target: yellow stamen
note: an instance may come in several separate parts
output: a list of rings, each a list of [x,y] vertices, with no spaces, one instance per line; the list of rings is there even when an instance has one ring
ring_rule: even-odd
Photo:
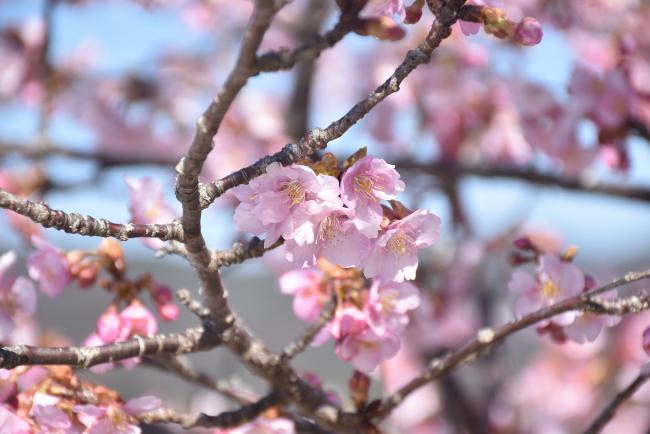
[[[377,199],[374,194],[374,189],[380,190],[384,189],[382,187],[376,184],[377,180],[374,176],[365,174],[355,176],[354,181],[354,188],[357,193],[363,196],[368,200],[377,201]]]
[[[292,181],[286,181],[281,183],[281,187],[287,194],[291,201],[291,205],[296,205],[304,202],[306,193],[304,186],[298,181],[294,180]]]
[[[319,240],[323,241],[328,240],[332,238],[339,232],[340,228],[340,223],[339,219],[335,216],[326,216],[319,226],[319,231],[318,236]]]
[[[546,280],[542,285],[542,292],[544,297],[550,299],[555,297],[559,291],[559,287],[551,280]]]
[[[406,253],[413,244],[414,240],[407,234],[402,232],[399,232],[394,235],[388,240],[387,245],[388,249],[395,254],[400,256]]]

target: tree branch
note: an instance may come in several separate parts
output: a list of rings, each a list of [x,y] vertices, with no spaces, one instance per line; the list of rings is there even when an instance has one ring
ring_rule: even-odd
[[[642,371],[633,382],[629,384],[626,388],[617,394],[614,398],[603,410],[587,429],[585,430],[584,434],[598,434],[614,417],[616,412],[627,400],[631,398],[634,394],[650,377],[650,372],[646,372]]]
[[[316,321],[308,327],[304,333],[289,344],[283,351],[281,357],[285,360],[290,360],[300,353],[305,350],[307,346],[311,343],[318,334],[332,319],[335,313],[337,305],[337,299],[334,295],[327,304],[322,309]]]
[[[468,165],[447,161],[438,161],[430,163],[421,163],[413,161],[403,161],[396,163],[397,168],[422,172],[439,177],[443,177],[463,175],[490,178],[505,178],[518,180],[541,185],[554,186],[569,190],[607,195],[650,202],[650,189],[603,183],[576,177],[561,177],[543,173],[531,168],[524,168],[501,166]]]
[[[202,328],[187,329],[183,334],[158,335],[149,337],[141,337],[137,336],[127,341],[98,346],[80,347],[37,347],[25,345],[18,345],[10,347],[4,347],[0,349],[0,368],[9,369],[25,365],[68,365],[85,369],[98,364],[118,361],[134,357],[163,354],[181,354],[202,351],[216,346],[219,341],[212,336],[207,336]]]
[[[245,405],[238,409],[233,411],[226,411],[214,416],[203,413],[196,416],[182,414],[170,409],[164,409],[145,414],[139,417],[140,421],[151,424],[160,423],[174,423],[182,425],[186,429],[197,427],[212,428],[232,428],[254,420],[265,411],[281,403],[280,397],[276,394],[272,393],[250,404]]]
[[[354,27],[357,20],[356,13],[343,13],[334,27],[321,35],[315,35],[308,41],[292,49],[287,48],[274,51],[270,51],[257,56],[254,62],[254,68],[261,72],[269,72],[290,69],[297,63],[305,61],[310,61],[317,58],[324,50],[332,47],[346,36]]]
[[[438,11],[438,18],[433,24],[425,40],[415,49],[408,51],[403,61],[389,78],[365,98],[358,103],[341,118],[333,122],[324,129],[316,128],[307,133],[296,144],[288,144],[280,151],[273,155],[262,158],[252,165],[237,171],[221,179],[202,187],[202,195],[201,206],[206,207],[228,190],[238,185],[247,183],[252,179],[265,173],[267,165],[277,161],[283,165],[289,165],[297,162],[320,149],[324,149],[331,141],[339,138],[376,106],[388,96],[398,91],[401,84],[408,75],[419,66],[430,61],[433,52],[440,44],[446,38],[451,34],[451,27],[457,19],[457,13],[465,0],[448,0]]]
[[[155,224],[114,223],[110,221],[76,213],[66,213],[60,210],[53,209],[44,203],[37,203],[10,193],[0,188],[0,208],[8,209],[22,215],[47,228],[51,227],[69,233],[87,236],[114,237],[122,241],[132,238],[146,237],[151,238],[158,238],[164,241],[171,240],[183,241],[183,229],[179,223]]]
[[[497,329],[484,329],[480,331],[475,339],[459,349],[439,359],[432,361],[428,370],[420,376],[412,380],[392,395],[384,400],[372,413],[371,417],[377,419],[383,419],[410,394],[427,383],[433,381],[457,367],[473,360],[481,353],[513,334],[541,321],[570,310],[589,310],[595,301],[600,302],[600,300],[594,300],[594,296],[631,282],[650,278],[650,270],[641,272],[631,273],[589,292],[571,297],[546,308],[541,309],[509,323]],[[648,308],[650,304],[650,296],[646,295],[630,297],[630,304],[636,303],[639,310]]]

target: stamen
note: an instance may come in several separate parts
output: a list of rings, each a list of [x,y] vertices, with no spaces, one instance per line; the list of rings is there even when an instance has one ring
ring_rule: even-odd
[[[387,245],[388,249],[395,254],[400,256],[403,255],[413,247],[414,241],[407,233],[399,232],[394,235],[388,240]]]
[[[306,194],[305,187],[298,181],[294,180],[292,181],[285,181],[280,184],[282,190],[286,191],[287,195],[291,200],[291,205],[297,205],[304,202]]]
[[[542,285],[542,292],[544,297],[549,299],[555,297],[559,291],[559,287],[551,280],[546,280]]]
[[[320,241],[324,241],[332,239],[340,230],[340,222],[338,217],[330,215],[324,218],[319,227],[318,238]]]
[[[354,188],[357,193],[364,197],[368,200],[377,201],[377,199],[374,194],[374,190],[377,189],[381,190],[383,187],[376,185],[377,181],[375,177],[371,175],[367,174],[363,174],[355,176],[354,181]]]

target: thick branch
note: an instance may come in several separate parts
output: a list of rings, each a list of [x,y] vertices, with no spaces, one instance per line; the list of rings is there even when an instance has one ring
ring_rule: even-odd
[[[400,389],[390,397],[384,400],[372,414],[372,418],[383,419],[410,394],[424,385],[438,378],[459,366],[473,360],[482,352],[502,341],[509,336],[539,322],[564,312],[575,310],[590,310],[594,302],[603,303],[599,300],[593,300],[594,296],[631,282],[650,278],[650,270],[637,273],[631,273],[587,293],[575,296],[529,314],[496,329],[484,329],[480,331],[475,339],[459,349],[439,359],[434,360],[427,371],[422,375],[412,380]],[[650,296],[644,295],[631,297],[623,300],[633,300],[638,309],[628,311],[637,311],[648,308],[650,303]]]
[[[203,190],[202,206],[207,207],[226,191],[238,185],[247,183],[252,179],[265,173],[266,167],[273,162],[278,162],[284,165],[289,165],[297,162],[320,149],[324,149],[330,142],[340,137],[359,121],[379,103],[393,93],[397,92],[404,79],[418,66],[430,61],[433,52],[445,38],[451,34],[451,27],[457,19],[457,12],[465,0],[451,0],[446,2],[438,12],[439,19],[435,21],[424,41],[415,49],[408,51],[404,60],[387,80],[340,118],[324,129],[317,128],[309,132],[295,144],[289,144],[276,154],[262,158],[252,165],[231,174],[213,183],[206,185]]]
[[[182,221],[188,258],[197,271],[201,282],[204,299],[214,318],[224,329],[231,326],[234,320],[227,303],[225,291],[218,270],[211,267],[211,256],[201,231],[201,212],[198,177],[205,161],[213,146],[213,140],[228,109],[241,89],[255,71],[251,66],[258,48],[276,10],[272,2],[258,0],[245,35],[235,67],[228,76],[221,90],[197,122],[195,135],[187,155],[181,159],[176,169],[179,174],[177,181],[176,194],[183,207]]]
[[[146,237],[164,240],[183,240],[183,229],[179,223],[159,224],[138,224],[128,223],[122,224],[110,222],[110,221],[76,213],[66,213],[60,210],[54,210],[44,203],[37,203],[10,193],[0,188],[0,208],[8,209],[22,215],[47,228],[51,227],[69,233],[88,236],[111,237],[124,241],[130,238]]]
[[[501,166],[467,165],[446,161],[439,161],[431,163],[420,163],[412,161],[397,162],[397,168],[424,172],[436,176],[443,177],[463,175],[476,176],[490,178],[505,178],[518,180],[541,185],[554,186],[569,190],[601,194],[650,202],[650,189],[603,183],[577,177],[564,177],[543,173],[533,169]]]
[[[160,335],[149,337],[136,337],[127,341],[99,346],[81,347],[37,347],[25,345],[18,345],[10,347],[4,347],[0,349],[0,368],[9,369],[25,365],[65,365],[74,366],[85,369],[98,364],[118,361],[134,357],[139,357],[147,355],[172,354],[181,354],[202,351],[214,347],[217,343],[216,339],[205,336],[203,328],[192,328],[182,334]]]
[[[593,422],[586,430],[583,434],[598,434],[614,417],[616,412],[620,407],[622,405],[633,396],[636,391],[650,378],[650,372],[643,372],[643,370],[631,384],[615,396],[615,397],[603,410]]]

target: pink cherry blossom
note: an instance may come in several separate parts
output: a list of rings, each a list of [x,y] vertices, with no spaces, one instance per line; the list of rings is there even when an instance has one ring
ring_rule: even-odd
[[[334,338],[341,339],[348,335],[359,334],[368,328],[368,319],[364,312],[355,306],[349,305],[345,305],[338,308],[335,313],[331,328],[331,333]]]
[[[365,309],[368,319],[368,323],[375,333],[381,336],[391,333],[399,334],[405,329],[409,322],[408,312],[417,308],[420,304],[420,297],[419,290],[413,284],[406,282],[383,282],[379,279],[374,279],[373,283],[370,289],[368,301]]]
[[[147,307],[137,300],[133,300],[127,308],[122,311],[120,315],[125,321],[127,323],[132,335],[151,336],[155,334],[158,330],[158,326],[156,318]]]
[[[387,164],[384,160],[370,156],[366,156],[358,161],[344,173],[341,182],[341,198],[346,205],[355,210],[355,217],[354,222],[358,229],[369,237],[376,237],[383,217],[383,212],[379,201],[395,199],[400,192],[404,191],[405,185],[393,165]]]
[[[418,265],[417,250],[431,246],[436,242],[439,236],[440,219],[429,211],[419,210],[402,219],[391,223],[385,231],[379,235],[368,258],[364,262],[364,274],[368,277],[376,277],[386,280],[393,280],[399,282],[414,279]]]
[[[317,319],[323,307],[331,297],[330,291],[323,280],[323,275],[318,269],[314,268],[309,269],[295,270],[284,273],[279,280],[281,292],[294,296],[293,309],[296,316],[306,322],[311,323]]]
[[[367,328],[360,333],[346,335],[336,346],[336,353],[341,360],[350,361],[355,369],[367,373],[372,373],[379,364],[397,354],[400,345],[400,341],[398,337],[391,333],[387,333],[382,336],[377,335],[372,329]]]
[[[16,260],[15,252],[11,251],[0,256],[0,341],[6,341],[16,326],[15,317],[19,313],[30,316],[35,315],[37,298],[36,291],[32,282],[28,279],[22,276],[16,277],[13,273],[12,269]]]
[[[65,287],[70,283],[71,279],[68,262],[64,253],[43,239],[38,237],[33,237],[32,241],[37,250],[29,255],[27,262],[27,267],[30,277],[39,283],[39,287],[42,292],[50,297],[55,297],[61,294]]]
[[[278,163],[273,163],[268,166],[265,174],[254,179],[249,184],[236,187],[232,191],[240,202],[235,211],[235,225],[238,230],[245,231],[258,235],[266,233],[265,247],[270,246],[282,236],[286,239],[293,239],[296,235],[304,234],[304,230],[296,234],[296,230],[302,225],[308,224],[309,215],[307,208],[312,202],[321,203],[326,202],[335,206],[340,204],[338,181],[334,177],[315,174],[312,169],[300,165],[282,166]],[[302,239],[297,241],[302,244]]]
[[[105,343],[119,342],[127,339],[131,332],[130,322],[129,322],[119,314],[114,306],[110,306],[97,320],[97,335]]]
[[[168,223],[179,217],[178,211],[167,203],[163,195],[162,185],[158,182],[146,177],[141,179],[127,178],[125,180],[130,192],[129,199],[129,209],[131,214],[132,222],[140,224],[163,223]],[[143,238],[142,241],[147,247],[154,249],[158,249],[162,247],[164,243],[162,240],[151,238]]]
[[[620,317],[605,315],[599,315],[588,312],[584,312],[579,315],[577,315],[573,323],[567,326],[563,327],[563,332],[567,338],[577,343],[593,342],[605,327],[612,327],[620,322]]]
[[[137,422],[133,417],[156,410],[161,406],[161,402],[158,398],[150,396],[131,399],[123,405],[110,405],[106,407],[101,407],[93,405],[78,405],[74,406],[74,410],[80,422],[86,427],[89,434],[117,433],[124,434],[140,434],[141,430]]]
[[[294,239],[287,240],[285,244],[286,259],[303,266],[309,266],[315,264],[317,259],[322,257],[343,267],[361,267],[362,262],[369,253],[371,246],[371,242],[368,237],[359,231],[350,217],[354,215],[354,210],[340,206],[330,206],[326,204],[318,205],[314,204],[308,207],[309,220],[295,231]]]
[[[517,294],[517,298],[515,302],[515,315],[523,316],[535,310],[552,304],[560,300],[580,293],[585,285],[585,277],[582,271],[572,263],[563,262],[555,255],[546,254],[541,257],[536,278],[521,270],[515,270],[508,285],[510,290]],[[541,326],[545,326],[551,321],[557,325],[564,326],[571,324],[576,318],[577,312],[571,311],[556,316],[551,320],[540,323]]]
[[[60,398],[39,392],[34,395],[30,414],[43,432],[50,433],[62,433],[67,434],[80,433],[81,431],[75,428],[68,415],[56,405],[60,400]]]
[[[32,430],[29,424],[19,416],[15,412],[15,411],[8,406],[4,405],[0,405],[0,427],[2,427],[3,432],[14,434],[31,434]]]
[[[459,25],[461,30],[463,34],[469,36],[474,35],[478,33],[483,23],[465,21],[459,20]],[[482,0],[469,0],[465,3],[468,5],[474,5],[481,6],[485,5]]]

